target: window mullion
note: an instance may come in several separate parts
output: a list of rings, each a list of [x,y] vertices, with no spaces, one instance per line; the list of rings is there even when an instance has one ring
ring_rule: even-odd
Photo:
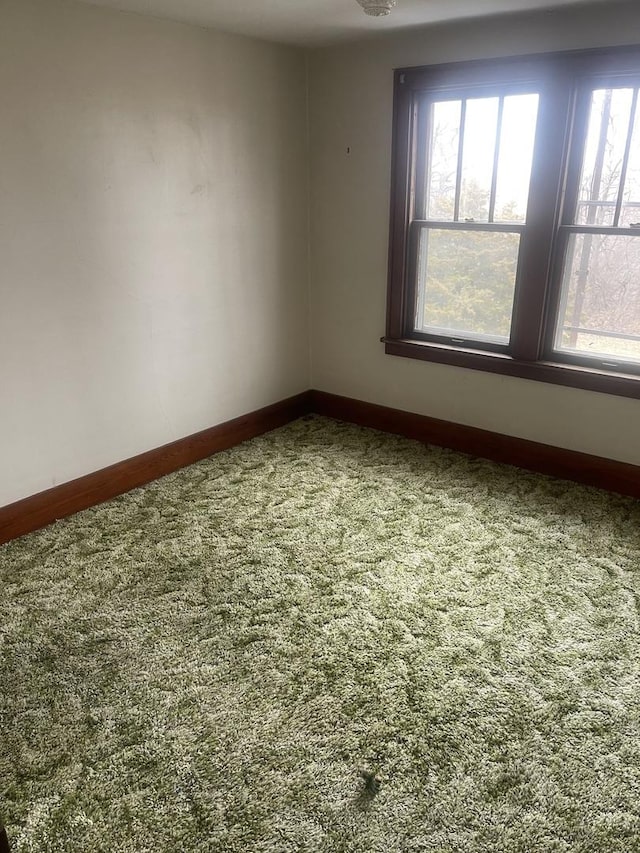
[[[574,98],[570,77],[558,71],[541,90],[527,221],[521,244],[512,322],[511,353],[515,358],[525,361],[539,360],[543,343],[545,311],[548,295],[548,284],[554,238],[557,232],[566,149]]]
[[[583,86],[577,91],[573,116],[571,141],[567,153],[565,192],[560,219],[561,224],[556,236],[553,263],[549,277],[549,292],[544,337],[543,354],[550,358],[555,351],[555,338],[560,317],[564,317],[567,308],[568,292],[562,285],[564,270],[569,243],[569,236],[573,229],[577,214],[584,155],[584,141],[588,132],[592,92],[591,87]],[[599,230],[596,226],[585,226],[585,230]]]

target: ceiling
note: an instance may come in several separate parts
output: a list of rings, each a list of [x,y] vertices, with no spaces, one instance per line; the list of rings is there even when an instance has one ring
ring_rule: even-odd
[[[400,0],[390,16],[379,18],[367,17],[355,0],[82,0],[85,2],[223,30],[260,38],[303,45],[317,45],[406,27],[502,13],[584,4],[591,0]]]

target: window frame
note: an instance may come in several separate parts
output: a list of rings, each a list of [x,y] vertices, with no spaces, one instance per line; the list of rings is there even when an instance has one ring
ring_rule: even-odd
[[[623,77],[640,83],[640,45],[544,54],[399,69],[395,71],[389,257],[386,334],[382,339],[387,354],[464,367],[640,399],[640,364],[610,369],[592,358],[557,351],[553,349],[566,247],[579,186],[589,101],[585,94],[604,82],[619,85]],[[522,230],[509,346],[487,346],[461,336],[451,338],[414,331],[416,281],[411,243],[421,226],[414,226],[419,101],[454,90],[458,98],[494,87],[520,86],[539,93],[538,121],[531,175],[531,188],[527,218]]]

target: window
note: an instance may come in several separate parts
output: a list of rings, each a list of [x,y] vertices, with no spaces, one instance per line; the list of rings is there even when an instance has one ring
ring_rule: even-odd
[[[396,71],[388,316],[386,352],[640,398],[640,47],[427,67]]]

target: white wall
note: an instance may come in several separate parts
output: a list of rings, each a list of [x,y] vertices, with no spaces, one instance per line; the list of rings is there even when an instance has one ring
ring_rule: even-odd
[[[393,68],[399,67],[532,52],[640,42],[640,8],[637,2],[610,3],[541,13],[408,31],[371,40],[316,50],[310,54],[312,311],[312,386],[318,389],[564,447],[640,464],[640,401],[385,355],[380,339],[385,327]]]
[[[308,388],[306,71],[304,54],[292,49],[61,0],[0,0],[0,506],[273,402]]]

